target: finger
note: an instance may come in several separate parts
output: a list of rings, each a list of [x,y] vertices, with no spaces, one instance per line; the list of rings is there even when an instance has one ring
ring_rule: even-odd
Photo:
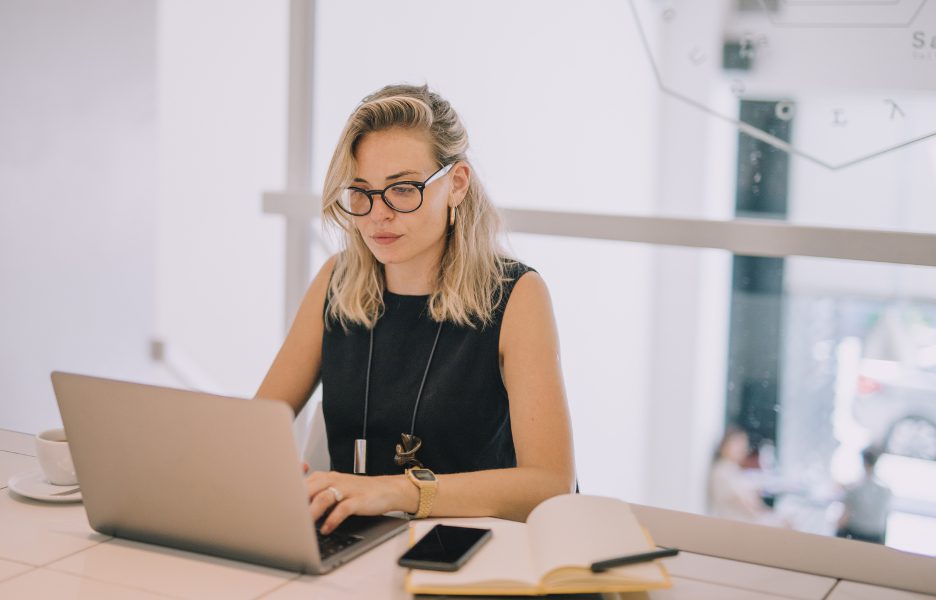
[[[322,525],[321,530],[322,534],[328,534],[335,530],[346,518],[354,513],[355,502],[349,498],[337,503]]]
[[[325,490],[315,495],[310,502],[310,511],[313,521],[317,522],[332,506],[336,504],[336,499],[333,493],[329,490]]]
[[[308,493],[310,499],[319,494],[331,486],[335,484],[329,473],[319,472],[313,472],[306,477],[306,481]]]
[[[308,474],[310,470],[310,467],[307,462],[302,464],[304,474]]]
[[[340,478],[342,474],[332,471],[314,471],[310,469],[306,472],[307,476],[307,480],[319,482],[328,482],[327,485],[333,485],[333,482]]]

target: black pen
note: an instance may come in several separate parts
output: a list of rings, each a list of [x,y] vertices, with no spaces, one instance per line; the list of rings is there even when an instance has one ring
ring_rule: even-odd
[[[652,561],[659,558],[669,557],[677,555],[680,551],[676,548],[665,548],[660,550],[643,553],[624,556],[596,562],[591,565],[591,571],[596,573],[605,571],[613,567]]]

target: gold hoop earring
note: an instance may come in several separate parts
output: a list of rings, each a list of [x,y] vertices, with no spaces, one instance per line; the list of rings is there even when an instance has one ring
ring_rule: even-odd
[[[449,225],[451,227],[453,227],[455,223],[456,215],[456,206],[452,206],[450,210]]]

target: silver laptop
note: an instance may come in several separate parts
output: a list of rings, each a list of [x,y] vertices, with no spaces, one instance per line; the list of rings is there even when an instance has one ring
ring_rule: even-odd
[[[161,387],[55,372],[51,376],[91,527],[106,535],[164,545],[288,570],[316,574],[327,572],[408,528],[405,520],[391,517],[351,517],[329,536],[318,535],[310,516],[307,491],[292,432],[293,411],[283,402],[261,400],[251,401]]]

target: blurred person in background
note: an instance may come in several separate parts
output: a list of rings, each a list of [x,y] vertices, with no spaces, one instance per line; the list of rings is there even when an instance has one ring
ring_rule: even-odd
[[[716,452],[708,480],[707,498],[708,512],[711,516],[768,525],[781,525],[785,524],[764,501],[760,494],[756,479],[746,475],[743,465],[750,454],[750,446],[748,434],[738,426],[728,425]]]
[[[862,479],[846,488],[843,500],[844,509],[838,523],[837,536],[881,544],[885,543],[887,520],[890,510],[892,491],[875,476],[875,468],[882,451],[878,447],[872,446],[862,450],[862,460],[864,468],[864,475]]]

